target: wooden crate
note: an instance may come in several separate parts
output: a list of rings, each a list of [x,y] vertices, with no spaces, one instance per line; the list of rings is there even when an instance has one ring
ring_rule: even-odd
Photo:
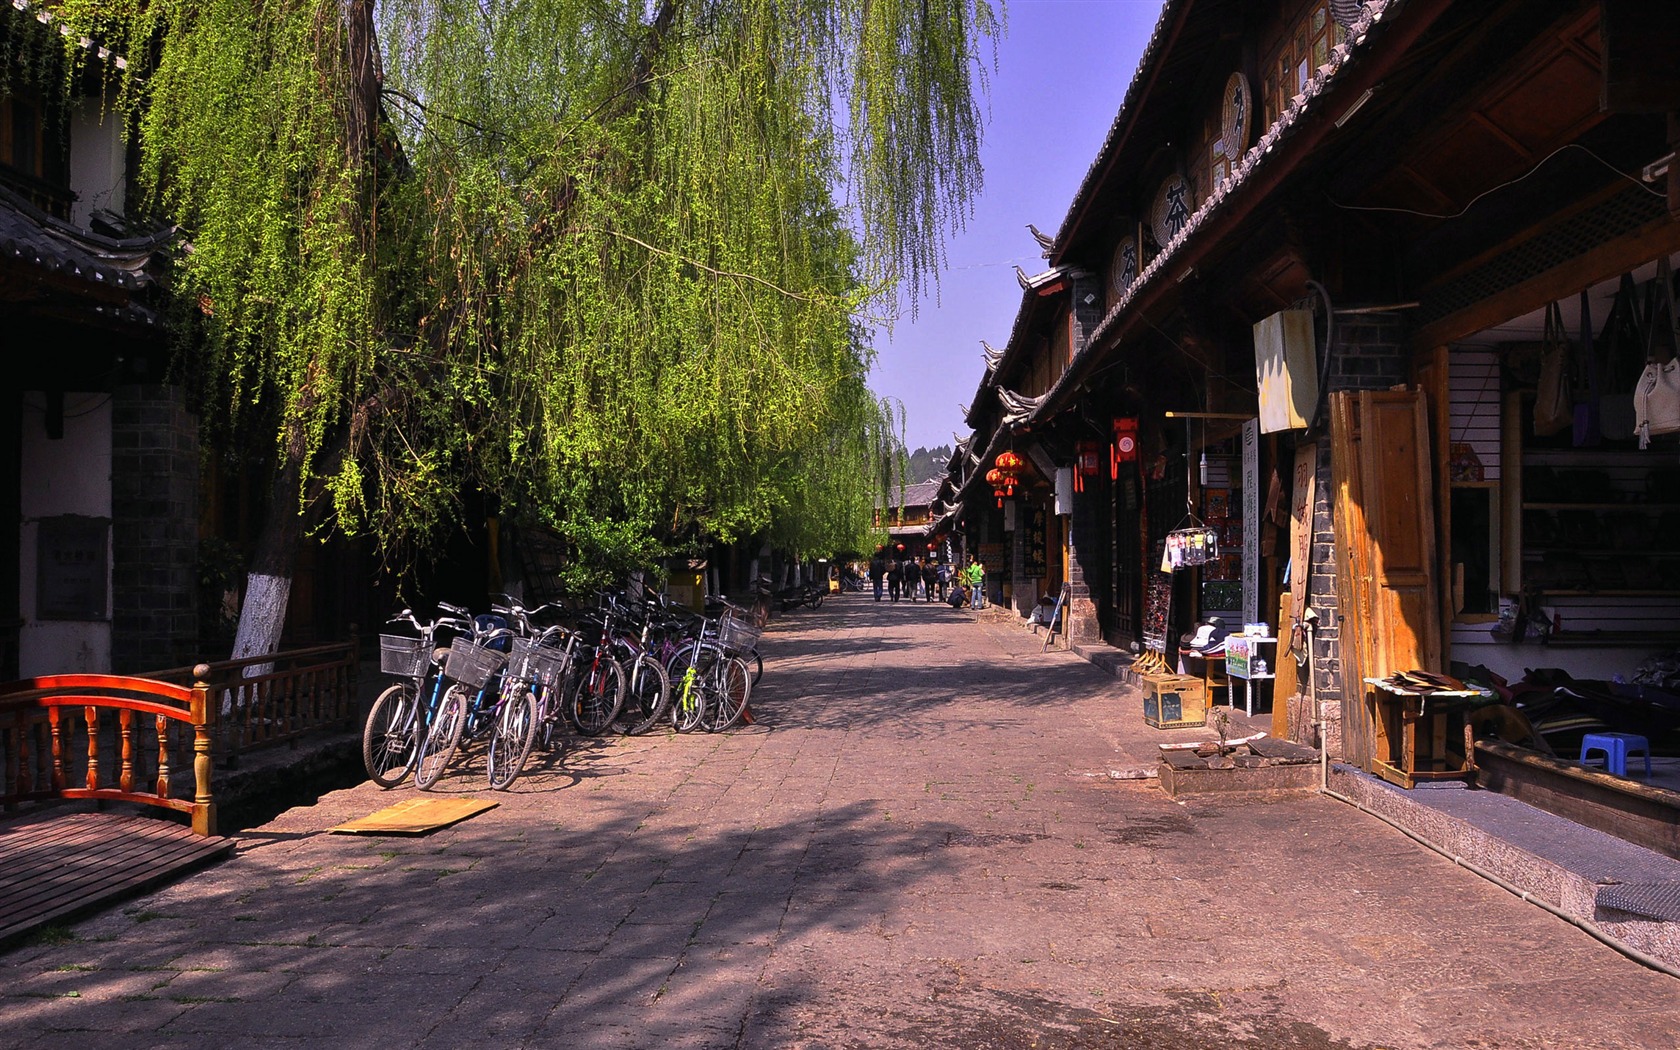
[[[1170,729],[1205,726],[1207,722],[1207,696],[1205,682],[1199,677],[1183,675],[1151,675],[1144,678],[1144,719],[1149,726],[1160,729]]]

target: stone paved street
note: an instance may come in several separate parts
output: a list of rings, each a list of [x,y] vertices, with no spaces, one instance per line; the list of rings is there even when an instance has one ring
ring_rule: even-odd
[[[848,597],[780,618],[767,635],[757,725],[728,734],[587,741],[540,763],[491,812],[420,839],[327,835],[326,828],[413,795],[413,788],[341,790],[242,835],[233,860],[0,959],[0,1047],[384,1047],[749,1048],[1674,1047],[1680,1044],[1680,982],[1642,967],[1343,804],[1313,795],[1174,803],[1151,782],[1115,780],[1110,772],[1149,766],[1163,734],[1147,728],[1116,680],[1016,627],[936,606]],[[479,754],[441,792],[488,797]]]

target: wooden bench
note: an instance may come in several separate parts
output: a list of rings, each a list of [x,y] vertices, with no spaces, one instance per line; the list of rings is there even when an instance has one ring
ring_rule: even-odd
[[[216,837],[216,812],[211,790],[211,735],[205,665],[198,666],[192,687],[148,679],[98,674],[48,676],[0,685],[0,752],[5,764],[0,803],[9,814],[29,805],[31,813],[0,825],[0,943],[161,883],[231,851],[233,840]],[[180,814],[185,823],[105,810],[116,803]],[[63,800],[96,803],[98,813],[63,805]]]

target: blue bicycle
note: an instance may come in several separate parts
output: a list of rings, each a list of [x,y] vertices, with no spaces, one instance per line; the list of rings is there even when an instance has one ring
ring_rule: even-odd
[[[380,635],[381,671],[400,679],[382,692],[372,706],[364,724],[362,746],[364,766],[371,780],[386,790],[399,785],[414,770],[421,743],[428,734],[449,683],[440,672],[445,651],[435,647],[438,632],[470,633],[472,625],[466,610],[440,603],[441,616],[428,625],[419,621],[410,609],[405,609],[389,622],[412,624],[419,637],[389,634]]]

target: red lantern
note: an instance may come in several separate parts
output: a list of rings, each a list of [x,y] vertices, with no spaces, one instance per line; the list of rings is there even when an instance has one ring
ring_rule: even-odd
[[[1001,508],[1003,499],[1008,495],[1012,495],[1015,478],[999,467],[995,467],[986,474],[985,479],[988,484],[992,486],[998,507]]]
[[[1023,461],[1020,456],[1011,450],[1006,450],[999,454],[995,461],[996,466],[1007,473],[1012,473],[1019,470],[1023,465]]]

